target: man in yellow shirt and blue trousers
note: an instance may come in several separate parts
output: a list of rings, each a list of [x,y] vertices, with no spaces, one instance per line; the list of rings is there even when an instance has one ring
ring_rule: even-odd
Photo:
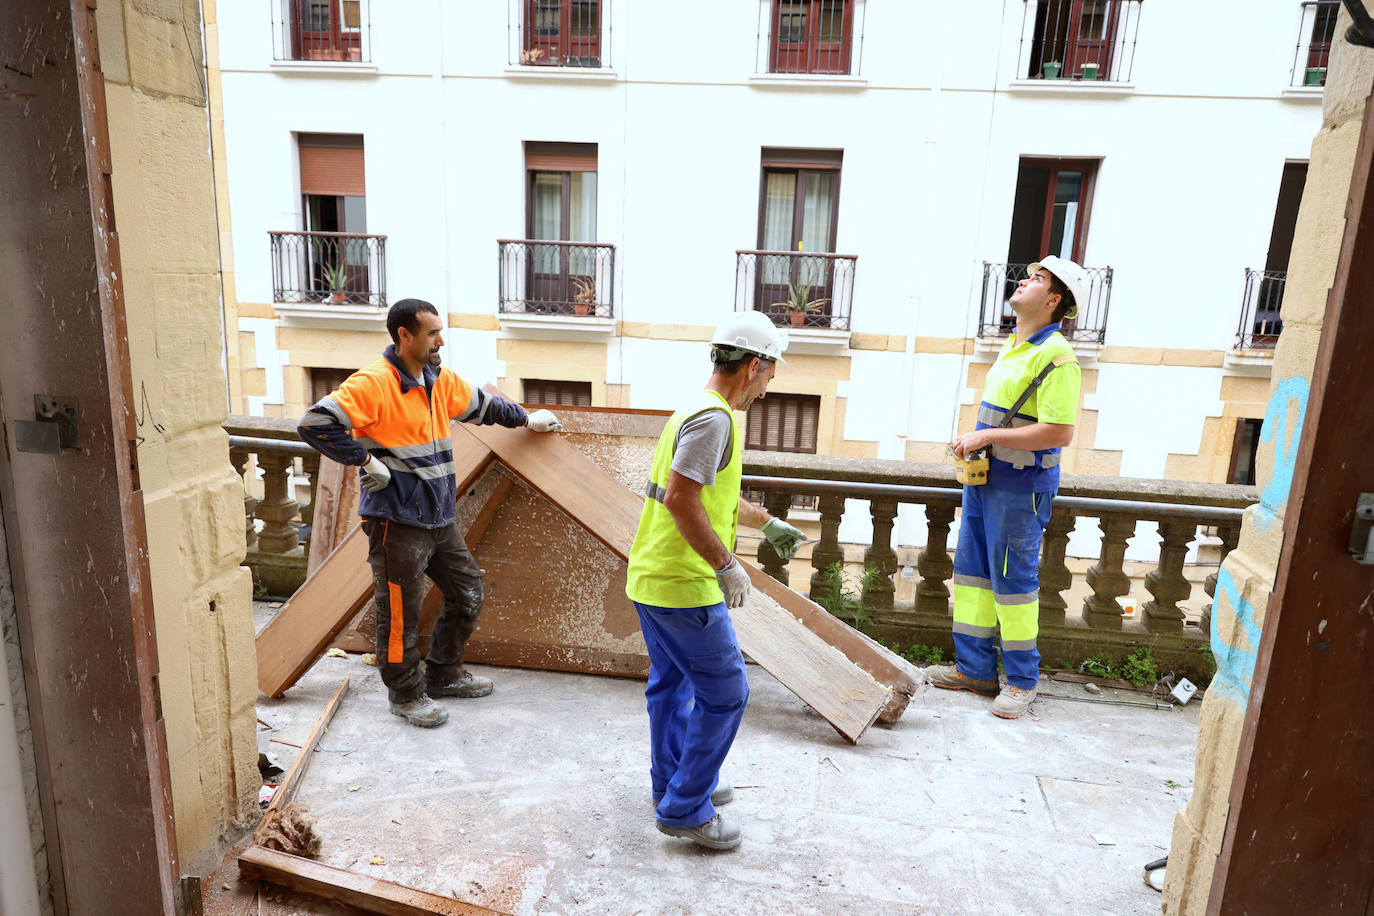
[[[935,687],[970,691],[995,698],[990,712],[1004,719],[1024,715],[1037,693],[1040,655],[1037,648],[1039,608],[1038,566],[1041,542],[1059,480],[1060,450],[1073,442],[1082,376],[1074,351],[1060,330],[1062,321],[1076,317],[1079,305],[1087,303],[1090,285],[1086,271],[1073,261],[1049,255],[1029,268],[1009,301],[1018,322],[988,374],[975,430],[957,436],[950,446],[958,458],[969,458],[987,450],[987,483],[965,486],[953,579],[955,664],[926,669]],[[1007,682],[1000,690],[997,669],[999,628],[1001,659]]]
[[[658,442],[645,493],[645,505],[629,556],[626,592],[637,609],[651,666],[645,694],[650,726],[650,774],[657,830],[714,849],[733,849],[742,841],[740,828],[715,810],[733,799],[733,787],[719,782],[719,771],[743,718],[750,688],[728,609],[743,606],[751,589],[748,573],[732,552],[739,522],[760,529],[782,559],[790,559],[805,538],[802,532],[741,498],[742,434],[736,413],[763,396],[786,347],[788,337],[759,311],[737,313],[717,330],[711,341],[712,372],[707,384],[670,418]]]

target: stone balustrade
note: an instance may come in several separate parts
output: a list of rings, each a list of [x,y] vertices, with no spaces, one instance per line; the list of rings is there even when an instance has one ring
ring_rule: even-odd
[[[1221,541],[1221,558],[1236,546],[1243,509],[1258,499],[1253,488],[1229,485],[1064,474],[1044,538],[1040,564],[1040,647],[1047,664],[1072,663],[1099,652],[1118,659],[1136,646],[1148,646],[1158,662],[1193,677],[1208,677],[1211,667],[1207,653],[1210,604],[1202,613],[1202,627],[1186,626],[1180,603],[1188,599],[1192,587],[1185,575],[1185,559],[1202,526],[1214,527]],[[783,518],[794,496],[819,496],[819,539],[811,553],[813,595],[829,586],[835,563],[845,558],[839,532],[846,500],[868,500],[873,533],[862,559],[866,568],[860,600],[871,634],[905,645],[919,643],[952,649],[950,580],[954,569],[949,535],[963,494],[949,465],[748,451],[745,456],[745,487],[763,491],[768,511]],[[919,504],[924,510],[928,535],[914,565],[919,578],[910,608],[894,604],[893,574],[898,568],[892,537],[899,504]],[[1144,588],[1150,595],[1137,619],[1127,620],[1119,599],[1130,592],[1131,580],[1126,571],[1127,544],[1142,520],[1158,524],[1159,554],[1155,568],[1144,577]],[[1079,517],[1095,519],[1101,531],[1099,555],[1084,577],[1090,590],[1080,608],[1070,608],[1065,595],[1075,583],[1068,556],[1070,535]],[[786,564],[761,541],[758,558],[765,571],[786,583]],[[1208,577],[1205,591],[1212,596],[1217,577]]]
[[[295,420],[231,415],[222,424],[230,437],[230,460],[237,472],[245,478],[244,503],[247,555],[245,563],[253,569],[256,587],[274,595],[284,596],[292,593],[305,578],[309,547],[308,534],[312,520],[320,459],[319,454],[298,439]],[[298,458],[308,483],[309,500],[301,506],[291,486],[291,473]],[[256,487],[248,485],[250,460],[261,474],[261,498],[254,495]]]

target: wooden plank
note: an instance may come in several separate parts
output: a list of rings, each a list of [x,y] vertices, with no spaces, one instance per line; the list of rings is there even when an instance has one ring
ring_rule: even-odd
[[[848,659],[891,689],[887,704],[879,718],[887,724],[895,723],[900,717],[924,676],[912,665],[809,599],[779,582],[757,567],[746,563],[753,587],[767,595],[793,615],[807,628],[843,653]]]
[[[269,696],[278,697],[297,682],[356,615],[373,591],[371,570],[367,562],[367,539],[360,526],[352,531],[344,541],[309,578],[256,639],[260,690]],[[493,460],[492,452],[471,441],[455,439],[454,462],[458,492],[465,492]]]
[[[741,646],[756,662],[830,722],[848,740],[854,743],[889,704],[895,691],[881,683],[799,620],[796,610],[779,605],[770,586],[763,602],[751,601],[751,607],[731,611]],[[636,496],[579,451],[555,435],[489,427],[464,428],[462,432],[490,447],[506,468],[542,494],[623,560],[627,560],[642,507],[642,497]],[[886,671],[892,666],[882,664],[873,652],[873,668]],[[853,652],[860,653],[859,640],[846,640]],[[817,619],[813,625],[823,629],[826,625]]]
[[[397,916],[483,916],[502,912],[479,905],[359,874],[281,852],[250,846],[238,858],[240,874],[245,878],[263,880],[300,892],[359,908],[365,912]]]
[[[254,841],[256,843],[260,841],[260,834],[269,817],[291,801],[308,767],[315,748],[327,729],[343,698],[349,692],[350,682],[346,677],[339,685],[318,718],[314,727],[300,749],[296,757],[276,791],[260,822]]]

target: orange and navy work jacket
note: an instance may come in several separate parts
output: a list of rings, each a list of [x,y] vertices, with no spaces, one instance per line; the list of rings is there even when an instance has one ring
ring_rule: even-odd
[[[450,369],[425,365],[422,380],[411,378],[391,344],[378,360],[350,376],[339,389],[317,402],[299,421],[299,438],[327,457],[347,465],[363,466],[374,455],[391,471],[391,483],[379,492],[361,492],[360,516],[427,528],[440,528],[454,523],[456,515],[456,485],[450,429],[450,419],[486,425],[523,426],[528,416],[522,407],[472,387]]]

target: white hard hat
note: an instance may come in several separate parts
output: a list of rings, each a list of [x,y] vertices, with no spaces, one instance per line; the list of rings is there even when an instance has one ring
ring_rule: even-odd
[[[1080,308],[1088,304],[1091,285],[1091,281],[1085,268],[1074,262],[1054,255],[1047,255],[1039,262],[1028,265],[1027,270],[1028,274],[1033,274],[1042,269],[1046,270],[1061,282],[1073,296],[1074,304],[1063,317],[1070,319],[1076,318]]]
[[[788,336],[786,332],[775,326],[769,318],[759,311],[742,311],[733,313],[729,319],[719,326],[711,340],[713,346],[742,350],[769,360],[774,360],[781,366],[787,365],[781,354],[788,346]]]

